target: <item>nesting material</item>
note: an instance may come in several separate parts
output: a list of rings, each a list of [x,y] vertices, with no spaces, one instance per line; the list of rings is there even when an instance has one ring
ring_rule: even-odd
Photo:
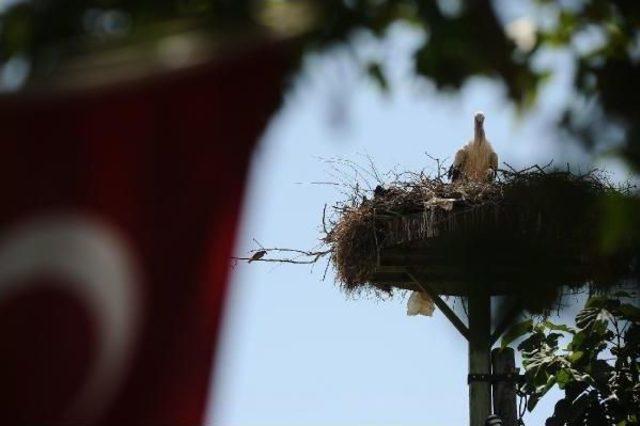
[[[433,299],[427,295],[419,291],[413,291],[410,296],[407,303],[407,315],[410,316],[422,315],[431,317],[435,309],[435,305]]]
[[[326,239],[332,250],[332,260],[340,283],[347,292],[384,291],[409,287],[381,278],[379,271],[392,267],[409,266],[420,268],[429,279],[442,282],[473,283],[477,285],[501,284],[534,299],[544,294],[545,303],[557,296],[557,290],[563,286],[578,287],[587,284],[598,289],[608,288],[626,278],[635,278],[634,261],[639,246],[634,234],[614,231],[626,226],[617,209],[640,211],[631,188],[614,187],[598,171],[583,175],[533,168],[523,172],[502,172],[497,182],[485,184],[466,182],[451,184],[422,175],[378,189],[373,197],[354,198],[348,203],[336,206],[338,216]]]

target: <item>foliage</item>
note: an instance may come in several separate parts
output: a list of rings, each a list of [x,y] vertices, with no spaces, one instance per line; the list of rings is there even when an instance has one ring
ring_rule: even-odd
[[[631,295],[619,292],[615,297],[593,296],[575,318],[576,327],[555,324],[547,320],[535,323],[530,320],[515,325],[505,336],[504,346],[516,338],[527,335],[518,347],[522,354],[525,373],[521,391],[529,397],[527,409],[533,410],[539,400],[556,384],[565,394],[556,404],[553,416],[547,420],[547,425],[609,425],[624,426],[640,424],[640,308],[626,301]],[[571,339],[567,345],[560,349],[560,338]]]
[[[349,44],[353,30],[363,30],[382,37],[388,28],[399,21],[421,28],[427,36],[415,53],[415,73],[432,79],[439,88],[460,88],[468,78],[480,75],[498,79],[506,85],[508,96],[520,106],[531,105],[547,73],[533,66],[536,53],[547,48],[563,47],[572,52],[575,62],[574,86],[576,90],[561,121],[564,127],[590,147],[603,145],[609,148],[619,134],[611,129],[617,125],[625,130],[623,143],[614,148],[639,171],[640,169],[640,92],[640,17],[640,2],[624,0],[586,0],[571,2],[554,2],[546,0],[519,0],[525,4],[537,3],[538,15],[548,18],[532,32],[529,42],[520,42],[501,20],[497,2],[486,0],[435,1],[428,0],[141,0],[134,1],[112,0],[33,0],[12,2],[0,16],[0,62],[19,55],[28,56],[35,70],[50,70],[61,53],[60,45],[73,51],[90,39],[92,48],[99,42],[154,34],[159,23],[193,18],[214,31],[239,29],[259,22],[265,9],[292,9],[291,20],[311,22],[303,43],[306,51],[338,43]],[[363,69],[385,90],[388,84],[383,64],[363,64]],[[279,17],[274,25],[285,21]]]

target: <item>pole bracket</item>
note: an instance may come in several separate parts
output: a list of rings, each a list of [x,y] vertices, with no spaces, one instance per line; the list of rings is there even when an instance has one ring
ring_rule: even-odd
[[[467,382],[469,385],[474,382],[490,382],[488,383],[508,382],[517,383],[522,381],[524,377],[523,375],[519,375],[517,371],[512,373],[496,374],[469,374],[467,378]]]

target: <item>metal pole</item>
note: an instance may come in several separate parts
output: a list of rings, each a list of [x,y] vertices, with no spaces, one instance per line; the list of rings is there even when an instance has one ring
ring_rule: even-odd
[[[469,301],[469,400],[470,426],[483,426],[486,419],[491,412],[491,387],[488,377],[491,372],[490,355],[490,294],[479,287],[469,295]],[[474,380],[474,375],[483,375],[485,380]]]

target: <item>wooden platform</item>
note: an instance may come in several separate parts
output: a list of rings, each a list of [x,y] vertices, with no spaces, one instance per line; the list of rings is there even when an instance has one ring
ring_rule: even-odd
[[[586,248],[572,244],[571,235],[563,235],[560,230],[542,226],[544,218],[534,215],[514,217],[504,209],[490,206],[480,211],[465,210],[449,212],[440,212],[440,216],[421,213],[390,219],[381,220],[381,235],[392,236],[380,245],[375,268],[371,275],[371,283],[382,288],[392,287],[410,290],[419,290],[408,272],[421,280],[429,283],[439,295],[467,296],[481,285],[490,295],[517,295],[525,283],[529,286],[536,282],[549,286],[578,285],[589,281],[593,266],[585,252]]]

